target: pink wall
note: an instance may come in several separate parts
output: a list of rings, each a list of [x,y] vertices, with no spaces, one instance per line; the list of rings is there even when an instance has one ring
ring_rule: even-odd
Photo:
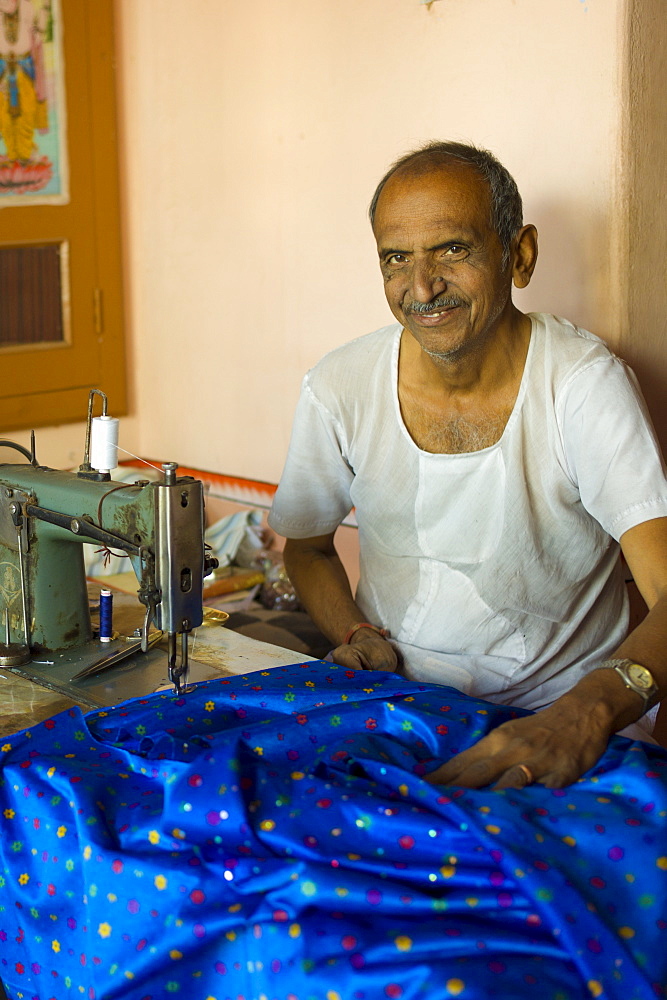
[[[442,0],[428,7],[415,0],[256,0],[251,4],[225,0],[118,0],[118,50],[127,242],[128,317],[134,416],[124,421],[121,442],[139,453],[165,456],[196,467],[273,481],[279,478],[301,376],[328,348],[389,322],[365,210],[376,181],[392,158],[431,136],[470,139],[493,148],[515,174],[525,196],[527,218],[540,226],[542,258],[532,287],[521,297],[522,306],[559,312],[599,333],[616,332],[611,259],[605,252],[613,225],[621,118],[620,71],[623,0]]]

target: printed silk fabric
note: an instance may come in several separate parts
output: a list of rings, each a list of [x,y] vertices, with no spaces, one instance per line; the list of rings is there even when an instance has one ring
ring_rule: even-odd
[[[357,1000],[516,999],[539,991],[540,1000],[640,1000],[663,995],[667,976],[667,750],[615,737],[600,764],[571,789],[468,790],[429,786],[420,776],[520,710],[492,705],[435,685],[422,684],[386,673],[355,672],[319,661],[207,682],[181,697],[166,692],[86,715],[74,709],[0,743],[0,975],[11,998],[122,1000]]]

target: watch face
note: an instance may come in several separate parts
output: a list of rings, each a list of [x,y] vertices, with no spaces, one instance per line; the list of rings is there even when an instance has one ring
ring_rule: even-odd
[[[653,680],[649,671],[644,667],[638,664],[632,663],[627,668],[627,675],[629,680],[638,687],[645,690],[649,690],[653,685]]]

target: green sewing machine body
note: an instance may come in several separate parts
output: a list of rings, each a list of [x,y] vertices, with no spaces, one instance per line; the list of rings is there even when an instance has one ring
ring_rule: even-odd
[[[82,544],[90,543],[129,554],[138,580],[138,598],[146,608],[140,644],[144,653],[148,652],[150,624],[167,634],[169,676],[178,690],[187,669],[187,635],[202,622],[203,576],[218,563],[205,555],[203,486],[191,477],[176,477],[176,464],[165,463],[161,482],[114,483],[109,476],[90,469],[71,473],[38,465],[33,461],[0,465],[0,631],[4,622],[5,640],[0,649],[0,664],[62,691],[68,688],[88,661],[93,664],[105,655],[124,646],[125,638],[103,648],[94,640]],[[177,663],[177,638],[181,636],[181,660]]]

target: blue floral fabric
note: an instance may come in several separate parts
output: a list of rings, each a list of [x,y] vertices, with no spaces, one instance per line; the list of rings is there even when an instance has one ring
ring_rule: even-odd
[[[0,975],[10,998],[113,1000],[430,1000],[539,997],[543,1000],[641,1000],[664,996],[667,979],[667,751],[615,736],[602,761],[573,787],[567,789],[471,790],[430,786],[422,775],[519,711],[471,699],[451,689],[380,673],[355,672],[320,661],[205,682],[181,697],[165,692],[85,715],[74,709],[0,742]]]

